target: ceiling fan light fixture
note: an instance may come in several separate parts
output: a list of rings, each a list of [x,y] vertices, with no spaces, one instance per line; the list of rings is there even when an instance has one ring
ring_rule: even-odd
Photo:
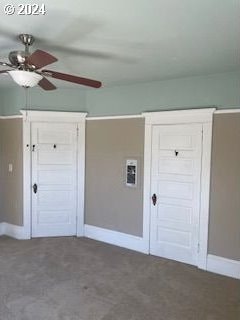
[[[14,81],[20,86],[27,88],[33,87],[37,85],[43,89],[48,91],[56,89],[55,85],[50,82],[46,77],[49,77],[77,84],[94,88],[99,88],[103,85],[101,82],[95,80],[55,71],[42,69],[46,66],[55,62],[59,60],[49,53],[42,50],[37,49],[32,53],[30,53],[29,48],[34,42],[34,37],[29,34],[20,34],[19,37],[25,47],[25,50],[17,50],[9,52],[9,59],[10,63],[0,61],[0,66],[6,66],[10,67],[10,70],[0,70],[0,75],[8,73]],[[12,67],[15,70],[11,70]]]
[[[10,70],[12,71],[8,71],[8,72],[13,79],[18,85],[23,87],[27,87],[27,88],[36,86],[43,77],[43,76],[37,73],[28,71],[20,70]]]

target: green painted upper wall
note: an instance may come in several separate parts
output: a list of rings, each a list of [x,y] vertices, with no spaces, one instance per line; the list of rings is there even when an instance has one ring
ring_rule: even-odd
[[[78,90],[70,88],[64,88],[53,91],[48,92],[43,90],[39,88],[28,89],[28,104],[30,109],[41,110],[68,111],[86,111],[86,94],[84,90]],[[26,108],[26,96],[25,90],[19,87],[14,87],[10,88],[2,88],[0,91],[0,115],[14,115],[19,113],[19,110]]]
[[[80,90],[76,88],[61,89],[51,92],[45,92],[37,88],[29,89],[29,104],[32,109],[67,111],[87,111],[90,116],[138,114],[144,111],[151,111],[210,106],[216,106],[220,108],[229,108],[240,107],[240,71],[203,76],[174,79],[163,81],[158,81],[146,83],[140,83],[133,85],[119,86],[94,90]],[[1,101],[0,110],[2,115],[8,115],[17,114],[21,108],[25,109],[25,94],[23,89],[17,87],[9,89],[0,89],[0,96]]]
[[[230,73],[216,74],[203,77],[192,77],[147,83],[104,89],[96,91],[87,92],[87,111],[92,115],[106,115],[137,114],[146,111],[150,111],[197,107],[210,106],[217,106],[223,108],[236,107],[240,107],[240,72],[232,72]]]

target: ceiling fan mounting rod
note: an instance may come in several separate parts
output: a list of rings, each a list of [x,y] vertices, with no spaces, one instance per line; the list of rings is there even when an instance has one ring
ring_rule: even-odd
[[[21,34],[20,33],[19,38],[25,47],[25,52],[28,53],[29,53],[29,46],[30,46],[34,43],[35,39],[31,34]]]
[[[32,35],[28,34],[19,34],[19,38],[23,44],[23,45],[27,45],[30,46],[34,43],[35,39]]]

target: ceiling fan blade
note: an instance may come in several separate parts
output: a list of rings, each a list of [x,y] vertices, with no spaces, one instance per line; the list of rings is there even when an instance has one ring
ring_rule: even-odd
[[[55,90],[56,88],[56,86],[52,84],[49,80],[44,77],[39,81],[38,85],[43,89],[48,91],[51,90]]]
[[[53,63],[57,61],[58,61],[58,59],[50,54],[44,51],[40,50],[36,50],[35,52],[30,55],[27,59],[27,63],[30,65],[34,65],[36,69],[39,69],[45,66]]]
[[[86,78],[75,76],[58,72],[49,70],[42,70],[42,73],[46,76],[50,76],[50,77],[66,81],[74,83],[81,85],[88,86],[96,88],[100,88],[102,85],[102,83],[98,81]]]
[[[44,42],[43,46],[45,49],[54,51],[52,52],[57,52],[60,54],[64,54],[69,56],[75,56],[79,57],[80,56],[85,57],[89,59],[99,59],[106,60],[113,59],[115,56],[112,54],[104,52],[91,50],[84,49],[80,49],[75,47],[69,47],[63,46],[59,44],[54,43],[50,44],[47,43],[46,45]]]
[[[0,74],[5,73],[9,72],[7,71],[12,71],[10,69],[8,70],[2,70],[1,69]]]
[[[6,66],[10,67],[15,68],[15,66],[11,64],[5,62],[1,62],[0,60],[0,65],[2,66]]]

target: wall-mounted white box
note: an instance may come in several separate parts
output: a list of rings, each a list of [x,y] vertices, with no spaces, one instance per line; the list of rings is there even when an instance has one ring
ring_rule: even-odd
[[[127,159],[126,162],[126,186],[132,187],[136,187],[137,185],[137,160],[135,159]]]

